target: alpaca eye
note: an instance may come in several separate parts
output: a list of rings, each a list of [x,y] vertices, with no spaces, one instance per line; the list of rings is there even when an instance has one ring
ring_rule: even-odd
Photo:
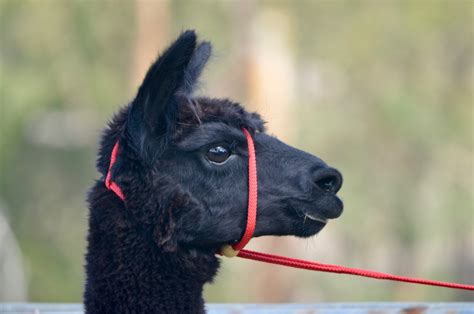
[[[223,146],[216,146],[209,149],[206,154],[207,159],[212,162],[217,164],[221,164],[225,162],[230,157],[231,153],[229,149]]]

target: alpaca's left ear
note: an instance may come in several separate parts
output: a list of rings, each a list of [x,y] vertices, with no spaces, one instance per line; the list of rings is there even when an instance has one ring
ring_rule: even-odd
[[[137,95],[132,104],[127,122],[127,137],[131,140],[132,147],[136,149],[140,156],[149,161],[157,154],[157,147],[161,147],[166,144],[167,137],[174,131],[178,113],[175,95],[185,84],[186,71],[196,48],[196,35],[194,31],[186,31],[158,58],[150,68],[147,73],[142,84],[139,89]]]
[[[197,47],[185,71],[184,81],[183,85],[179,91],[179,93],[189,96],[193,93],[198,83],[199,78],[203,70],[211,55],[212,51],[212,45],[208,42],[201,42]]]

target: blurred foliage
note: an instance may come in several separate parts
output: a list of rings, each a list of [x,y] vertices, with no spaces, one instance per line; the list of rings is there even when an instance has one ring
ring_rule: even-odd
[[[232,77],[240,46],[244,47],[254,21],[266,12],[279,12],[291,22],[291,57],[295,60],[297,101],[291,106],[296,118],[290,123],[296,131],[292,144],[316,154],[341,170],[345,178],[342,194],[346,207],[345,214],[310,242],[314,257],[329,262],[461,282],[474,282],[473,133],[473,1],[271,1],[253,2],[175,1],[168,4],[169,41],[182,29],[194,27],[203,38],[213,41],[216,55],[207,74],[206,93],[231,96],[246,103],[249,99],[246,82]],[[7,216],[22,251],[28,280],[29,300],[57,302],[81,301],[87,212],[84,200],[88,186],[98,177],[94,165],[99,131],[116,108],[132,98],[136,86],[131,86],[131,68],[136,35],[135,3],[122,1],[1,1],[0,6],[0,106],[0,202],[5,203]],[[294,291],[288,301],[439,300],[466,300],[469,296],[461,292],[370,281],[273,268],[275,272],[286,272],[291,279],[288,288]],[[207,290],[208,301],[262,301],[256,292],[243,287],[256,274],[249,268],[234,268],[226,262],[216,283]]]

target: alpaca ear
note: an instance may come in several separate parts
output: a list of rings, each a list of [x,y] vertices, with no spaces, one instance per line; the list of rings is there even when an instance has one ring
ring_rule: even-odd
[[[154,239],[158,246],[169,252],[173,252],[177,250],[178,245],[177,240],[174,236],[175,231],[176,227],[176,224],[172,216],[171,209],[167,208],[169,209],[163,213],[163,217],[160,217],[160,223],[155,226],[154,231]]]
[[[197,47],[185,71],[184,82],[182,87],[179,92],[182,94],[189,96],[192,95],[195,89],[198,85],[198,81],[201,74],[212,53],[212,45],[208,42],[201,42]]]
[[[175,126],[178,113],[175,95],[185,84],[186,68],[187,70],[196,47],[196,35],[194,31],[186,31],[152,64],[147,73],[142,84],[139,89],[136,97],[132,103],[127,122],[127,134],[131,141],[133,146],[142,157],[153,157],[156,144],[165,145],[169,134],[171,134]]]

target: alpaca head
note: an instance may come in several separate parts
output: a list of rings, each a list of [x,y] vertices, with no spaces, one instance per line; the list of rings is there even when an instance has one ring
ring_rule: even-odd
[[[328,219],[337,218],[342,212],[343,204],[336,194],[343,183],[340,173],[315,156],[292,147],[265,133],[264,124],[259,115],[245,111],[239,104],[226,100],[192,96],[193,88],[210,55],[211,47],[207,42],[197,44],[195,32],[187,31],[180,36],[157,60],[150,68],[134,100],[115,117],[104,134],[98,164],[99,170],[105,175],[108,168],[112,146],[119,140],[120,149],[117,161],[111,172],[113,179],[124,191],[126,199],[124,209],[131,221],[149,231],[149,236],[157,246],[169,251],[181,248],[215,251],[223,245],[236,243],[244,232],[247,218],[248,176],[247,143],[242,128],[246,128],[251,133],[255,143],[258,171],[259,197],[258,212],[255,236],[270,235],[291,235],[306,237],[316,234],[324,227]]]

